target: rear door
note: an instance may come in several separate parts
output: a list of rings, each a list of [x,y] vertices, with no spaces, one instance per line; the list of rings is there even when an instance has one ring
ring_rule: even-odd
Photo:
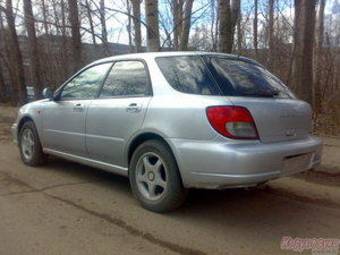
[[[91,158],[107,163],[119,166],[123,166],[124,162],[124,149],[126,142],[142,125],[146,111],[148,105],[152,94],[150,81],[146,65],[142,61],[136,60],[126,60],[116,62],[113,66],[105,82],[98,98],[94,100],[89,107],[86,120],[86,144],[88,152]]]
[[[223,93],[234,105],[247,107],[254,119],[261,141],[265,143],[302,139],[308,136],[311,129],[312,121],[312,111],[310,105],[305,102],[298,100],[280,80],[262,67],[245,60],[231,59],[220,57],[212,57],[210,62],[214,75],[217,79]]]
[[[43,112],[43,135],[44,147],[62,152],[83,156],[86,156],[85,139],[85,122],[86,112],[92,99],[96,97],[107,73],[112,63],[106,63],[87,68],[72,79],[61,89],[57,98],[47,102]]]

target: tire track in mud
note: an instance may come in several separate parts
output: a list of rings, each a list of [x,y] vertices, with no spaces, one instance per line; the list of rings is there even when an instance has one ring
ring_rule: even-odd
[[[140,237],[150,242],[159,246],[180,254],[187,255],[205,255],[205,253],[201,251],[182,246],[160,239],[149,233],[140,230],[130,225],[121,219],[117,217],[113,217],[110,215],[105,213],[101,213],[87,208],[81,205],[69,200],[53,195],[44,193],[47,196],[65,203],[87,213],[106,221],[107,222],[115,225],[122,228],[128,232],[133,236]]]
[[[50,198],[61,202],[69,206],[71,206],[88,214],[97,218],[99,218],[110,224],[112,224],[126,231],[130,234],[136,237],[139,237],[155,245],[183,255],[205,255],[206,253],[202,251],[183,246],[161,239],[150,233],[141,230],[129,224],[120,218],[88,208],[80,204],[62,197],[54,195],[47,191],[56,188],[71,185],[77,185],[89,182],[68,183],[48,186],[38,189],[23,181],[11,175],[6,172],[0,171],[0,180],[10,185],[11,184],[23,187],[23,191],[16,192],[0,195],[1,196],[16,195],[30,193],[41,193]],[[268,185],[255,192],[257,192],[266,195],[279,197],[281,199],[289,199],[297,202],[329,208],[336,209],[340,209],[340,204],[335,203],[327,199],[315,198],[300,195],[283,188],[272,187]]]
[[[290,199],[295,201],[313,205],[321,206],[334,209],[340,209],[340,204],[338,204],[330,200],[322,198],[314,198],[300,195],[285,189],[276,187],[274,188],[268,185],[258,192],[260,192],[272,195]]]
[[[7,172],[0,171],[0,175],[1,180],[5,180],[8,184],[12,184],[22,186],[26,190],[19,192],[14,192],[1,195],[0,196],[17,195],[21,194],[34,193],[41,193],[50,198],[56,200],[73,207],[86,213],[97,218],[99,218],[107,222],[125,230],[130,234],[136,237],[139,237],[153,244],[169,250],[176,253],[186,255],[206,255],[206,253],[202,251],[183,246],[170,242],[158,238],[152,234],[138,229],[134,227],[118,217],[114,217],[108,214],[99,212],[85,207],[82,205],[58,196],[45,192],[51,189],[70,185],[74,185],[83,184],[89,182],[82,182],[76,183],[55,185],[42,188],[38,189],[23,181],[6,173]]]
[[[308,182],[322,185],[327,186],[339,187],[340,189],[340,169],[336,168],[330,168],[328,169],[332,171],[334,172],[330,172],[324,171],[328,168],[324,167],[323,168],[323,169],[304,172],[292,177],[299,179],[302,179]]]

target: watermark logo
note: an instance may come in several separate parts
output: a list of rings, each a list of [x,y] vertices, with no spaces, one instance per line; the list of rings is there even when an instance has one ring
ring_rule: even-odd
[[[311,255],[335,255],[339,254],[340,240],[340,239],[334,239],[328,238],[330,239],[320,238],[302,238],[296,237],[294,238],[290,236],[285,236],[281,239],[281,243],[280,246],[282,250],[292,251],[296,252],[301,253],[305,251],[311,251]]]

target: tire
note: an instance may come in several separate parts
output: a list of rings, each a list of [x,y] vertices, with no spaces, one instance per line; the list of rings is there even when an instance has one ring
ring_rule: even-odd
[[[21,158],[24,163],[25,164],[29,166],[39,166],[45,163],[46,157],[47,156],[43,153],[42,148],[38,134],[38,133],[34,124],[32,121],[28,121],[23,124],[23,125],[19,132],[19,147]],[[27,152],[30,151],[29,153]]]
[[[132,191],[134,195],[139,201],[143,207],[153,212],[162,213],[174,210],[183,204],[185,200],[187,192],[183,187],[178,167],[174,157],[167,145],[160,141],[156,140],[149,140],[137,147],[132,156],[129,169],[129,178]]]

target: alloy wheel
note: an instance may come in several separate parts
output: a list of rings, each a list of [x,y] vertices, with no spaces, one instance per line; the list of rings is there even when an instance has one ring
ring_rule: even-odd
[[[21,139],[21,147],[23,155],[26,160],[28,160],[32,159],[34,151],[34,137],[33,133],[31,129],[26,128],[23,131]]]
[[[167,168],[164,162],[160,156],[153,152],[149,152],[142,155],[139,159],[137,163],[136,170],[136,178],[137,186],[142,195],[146,198],[152,200],[157,200],[161,198],[167,190],[168,172]]]

